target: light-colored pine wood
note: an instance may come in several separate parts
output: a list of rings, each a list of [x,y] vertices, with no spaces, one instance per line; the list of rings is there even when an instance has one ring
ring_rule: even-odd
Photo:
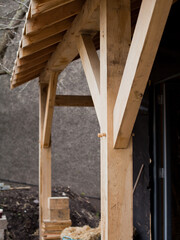
[[[50,37],[59,33],[62,32],[66,31],[71,25],[74,18],[75,17],[71,17],[69,18],[57,23],[43,29],[34,35],[30,36],[23,35],[22,38],[22,47],[26,47],[36,43]]]
[[[63,37],[63,33],[59,33],[59,34],[52,36],[35,44],[22,48],[19,49],[19,58],[21,59],[28,56],[40,51],[49,47],[50,46],[54,45],[62,41]]]
[[[69,220],[70,218],[70,210],[66,208],[64,209],[50,209],[49,212],[49,216],[50,220]]]
[[[55,100],[56,94],[56,90],[58,77],[58,73],[54,72],[52,72],[49,80],[48,89],[47,97],[46,108],[44,121],[43,132],[43,146],[47,148],[50,146],[50,142],[51,132],[52,122],[54,107]]]
[[[101,104],[102,102],[101,111],[102,118],[101,125],[101,133],[105,133],[107,135],[100,138],[101,144],[101,230],[101,239],[104,240],[133,240],[133,184],[132,143],[131,141],[127,149],[113,149],[113,110],[121,79],[129,48],[131,37],[130,10],[130,1],[124,0],[102,0],[100,8],[100,66]]]
[[[48,62],[47,67],[47,69],[55,70],[60,72],[78,55],[78,51],[76,45],[77,39],[80,35],[81,33],[85,31],[85,30],[90,32],[93,31],[94,33],[94,26],[99,24],[99,19],[99,0],[87,0],[78,16],[77,16],[73,22],[71,27],[67,32],[64,37],[63,41],[58,46],[56,50]],[[46,70],[46,71],[42,73],[42,78],[47,79],[48,79],[49,71]]]
[[[77,41],[77,45],[79,53],[88,84],[91,94],[94,104],[99,123],[101,122],[101,110],[100,91],[100,65],[99,58],[96,51],[95,47],[90,35],[80,35],[80,36]]]
[[[45,12],[47,12],[53,9],[64,5],[73,1],[76,1],[74,0],[54,0],[42,2],[41,3],[37,1],[35,1],[33,0],[31,6],[31,16],[32,18],[37,16],[37,15],[41,14]]]
[[[160,41],[170,9],[172,4],[172,0],[143,0],[140,11],[136,26],[127,60],[123,75],[121,84],[114,109],[114,144],[115,148],[126,148],[128,144],[141,102],[145,89],[153,64]]]
[[[91,96],[87,96],[71,95],[56,95],[55,102],[55,106],[64,106],[68,107],[66,106],[73,107],[93,107],[94,105],[92,99],[92,97]]]
[[[71,226],[72,223],[71,220],[61,220],[57,221],[56,219],[56,221],[48,220],[44,220],[42,225],[43,227],[44,228],[48,231],[55,230],[53,231],[58,230],[62,230],[67,227],[70,226]]]
[[[28,20],[26,26],[26,35],[31,35],[36,33],[44,28],[45,28],[63,20],[73,16],[79,13],[81,9],[82,5],[84,1],[82,0],[77,0],[70,3],[63,6],[63,7],[61,6],[51,10],[52,11],[46,12],[36,17]]]
[[[51,148],[49,145],[49,148],[44,148],[43,145],[43,131],[44,125],[45,113],[47,98],[47,93],[48,89],[46,84],[41,84],[40,82],[39,87],[39,207],[40,235],[40,239],[42,239],[42,228],[43,220],[48,218],[49,217],[48,206],[48,198],[51,197]]]

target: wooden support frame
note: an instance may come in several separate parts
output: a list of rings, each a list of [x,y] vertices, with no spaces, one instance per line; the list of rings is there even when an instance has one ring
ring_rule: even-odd
[[[72,107],[94,107],[93,100],[92,102],[92,98],[91,96],[87,96],[71,95],[56,95],[55,102],[55,106]]]
[[[101,239],[106,240],[118,239],[127,240],[131,240],[133,237],[133,185],[132,142],[131,140],[127,149],[113,149],[113,110],[121,79],[129,48],[131,37],[130,10],[130,0],[102,0],[100,7],[100,86],[101,100],[102,104],[101,109],[102,118],[101,125],[101,150],[101,226]]]
[[[55,72],[52,72],[50,78],[48,86],[47,96],[46,107],[44,120],[43,131],[43,147],[48,147],[50,146],[50,142],[51,132],[52,122],[54,107],[55,100],[58,77],[59,74]]]
[[[100,63],[98,55],[97,55],[95,47],[90,35],[80,35],[79,39],[78,37],[77,45],[80,56],[85,73],[90,91],[91,93],[95,108],[99,123],[101,123],[101,119],[100,118],[101,114],[101,110],[100,87]]]
[[[47,94],[48,88],[47,84],[42,84],[40,81],[39,86],[39,213],[40,233],[40,239],[42,239],[42,227],[43,221],[44,219],[48,219],[48,198],[51,197],[51,146],[47,147],[49,148],[44,148],[43,145],[43,136],[44,122],[46,106],[47,98]]]
[[[173,2],[172,0],[154,0],[150,1],[146,0],[143,0],[134,33],[126,64],[122,78],[122,82],[120,86],[114,109],[114,148],[126,148],[128,144],[141,102],[145,89],[153,64],[156,54],[170,9]]]

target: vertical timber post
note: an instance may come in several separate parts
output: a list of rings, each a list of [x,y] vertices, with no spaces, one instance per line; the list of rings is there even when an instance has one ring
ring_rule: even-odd
[[[39,85],[39,218],[40,240],[42,239],[42,227],[43,219],[47,219],[48,217],[48,197],[51,197],[51,146],[47,147],[49,148],[44,148],[43,145],[43,129],[45,114],[46,105],[47,95],[48,84],[45,84],[40,82]]]
[[[101,208],[102,240],[128,240],[133,239],[133,167],[132,154],[132,139],[130,140],[129,145],[126,149],[113,149],[113,111],[122,75],[128,52],[131,39],[130,8],[130,0],[101,0],[100,3],[100,79],[101,77],[100,86],[102,110],[101,133],[105,133],[104,137],[101,138]]]

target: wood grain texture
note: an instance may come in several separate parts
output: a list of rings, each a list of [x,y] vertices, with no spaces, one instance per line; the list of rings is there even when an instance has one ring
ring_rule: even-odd
[[[99,125],[101,122],[101,108],[100,89],[100,63],[98,55],[97,55],[95,47],[90,35],[80,35],[80,36],[77,41],[77,46],[81,60],[86,77],[91,95],[94,103],[95,109],[99,121]]]
[[[102,110],[101,133],[105,133],[106,136],[101,137],[101,230],[101,239],[106,240],[110,240],[114,239],[119,240],[132,240],[133,236],[133,172],[132,168],[133,164],[132,157],[132,141],[129,145],[127,149],[123,150],[113,148],[113,111],[116,98],[128,52],[131,39],[130,6],[130,1],[124,0],[102,0],[100,8],[100,78]]]
[[[43,84],[40,83],[39,88],[39,212],[40,232],[40,239],[42,239],[42,228],[43,220],[48,218],[49,217],[48,206],[48,198],[51,197],[51,147],[47,148],[43,148],[42,140],[43,134],[43,129],[45,114],[46,105],[47,97],[47,85]]]
[[[44,120],[43,131],[43,146],[47,148],[50,146],[50,142],[51,132],[52,122],[54,107],[55,100],[56,94],[56,90],[58,78],[58,73],[56,73],[52,72],[50,78],[48,86],[47,98],[45,114]]]
[[[141,102],[145,89],[153,64],[167,19],[173,0],[143,0],[134,33],[128,56],[125,68],[123,73],[121,86],[120,87],[114,109],[114,144],[115,148],[126,148],[128,144]]]

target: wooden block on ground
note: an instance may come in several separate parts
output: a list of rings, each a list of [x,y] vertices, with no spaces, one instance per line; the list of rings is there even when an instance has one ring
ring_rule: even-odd
[[[49,197],[48,200],[48,208],[51,209],[68,209],[69,207],[69,198],[67,197]]]
[[[61,230],[62,231],[63,229],[68,227],[71,226],[72,223],[71,220],[66,220],[56,221],[48,220],[44,220],[42,225],[43,229],[45,229],[47,231],[54,231],[59,230],[57,231]]]
[[[66,208],[64,209],[50,209],[49,216],[50,220],[69,220],[70,218],[70,209]]]

